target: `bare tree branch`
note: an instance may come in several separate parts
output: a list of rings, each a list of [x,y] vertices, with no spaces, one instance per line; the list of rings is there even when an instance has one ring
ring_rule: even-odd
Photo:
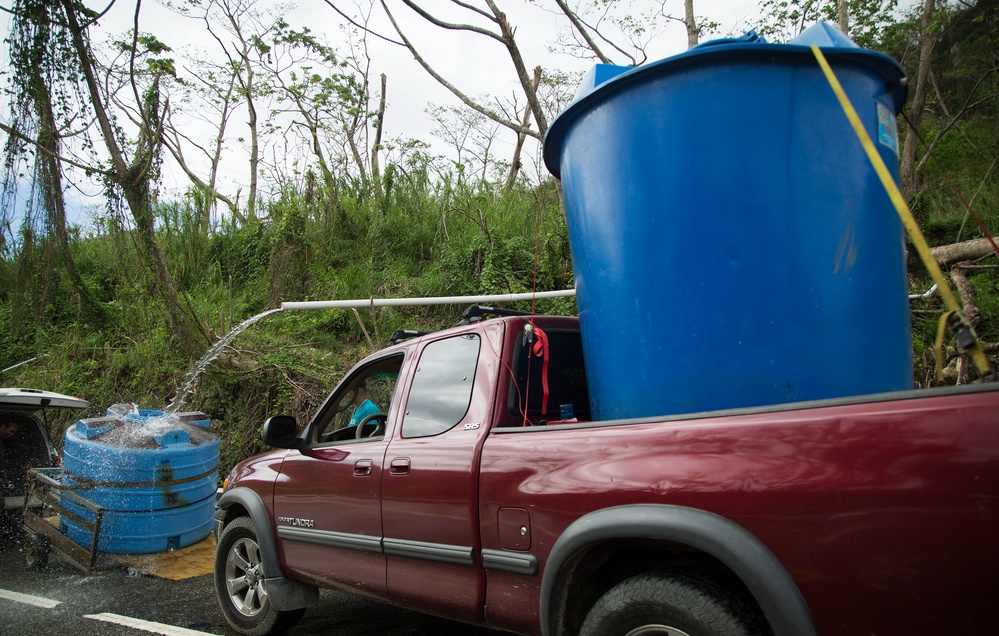
[[[0,122],[0,129],[9,134],[31,144],[38,150],[46,154],[55,158],[61,162],[80,168],[91,173],[106,176],[111,175],[111,172],[81,163],[58,154],[53,153],[48,149],[43,146],[38,144],[36,140],[30,138],[13,128]]]
[[[935,247],[931,249],[931,254],[940,266],[945,268],[956,263],[964,261],[972,261],[995,252],[988,238],[981,238],[954,244]]]
[[[332,0],[325,0],[326,4],[349,23],[365,32],[375,36],[387,42],[401,46],[405,46],[405,43],[397,41],[380,34],[357,22],[346,14],[333,3]]]
[[[174,158],[182,170],[195,185],[207,192],[215,199],[224,203],[229,209],[232,214],[241,222],[245,223],[246,220],[238,210],[237,204],[227,196],[216,190],[212,184],[206,182],[190,169],[184,157],[179,139],[179,134],[176,127],[170,126],[175,137],[172,141],[164,134],[163,144]]]
[[[516,132],[522,132],[540,140],[543,136],[539,132],[529,128],[524,128],[518,123],[510,120],[493,111],[482,106],[448,81],[433,69],[430,65],[419,53],[415,47],[404,34],[384,0],[380,0],[383,9],[405,45],[413,55],[415,60],[439,83],[446,88],[460,100],[474,110]]]
[[[581,21],[575,12],[570,9],[564,0],[555,0],[556,3],[585,42],[590,49],[603,64],[612,64],[612,62],[602,51],[595,41],[594,42],[586,26]]]
[[[128,167],[120,148],[114,141],[115,137],[105,105],[101,97],[101,92],[95,76],[91,62],[92,56],[88,45],[84,40],[82,27],[75,23],[75,8],[70,0],[62,0],[63,8],[69,18],[69,27],[72,39],[80,60],[85,82],[88,87],[98,124],[100,128],[116,174],[122,178],[127,171]]]
[[[483,28],[465,24],[450,23],[437,19],[410,0],[403,0],[403,3],[426,20],[439,27],[450,30],[460,30],[478,33],[505,43],[502,36]],[[452,0],[454,3],[480,14],[484,16],[491,21],[497,22],[496,16],[490,16],[480,9],[468,5],[463,3]]]

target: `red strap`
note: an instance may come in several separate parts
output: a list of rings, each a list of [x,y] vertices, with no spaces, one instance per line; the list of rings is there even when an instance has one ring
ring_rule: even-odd
[[[549,396],[548,374],[549,356],[548,335],[540,328],[533,326],[533,332],[537,338],[532,347],[532,353],[536,356],[543,358],[542,375],[542,383],[543,395],[541,413],[546,415]]]

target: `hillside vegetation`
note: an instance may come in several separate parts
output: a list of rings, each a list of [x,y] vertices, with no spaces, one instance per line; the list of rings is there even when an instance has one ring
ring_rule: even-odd
[[[204,335],[203,349],[241,322],[284,301],[513,293],[573,287],[565,223],[554,184],[497,193],[486,185],[428,181],[424,166],[416,164],[401,170],[381,201],[365,191],[341,196],[335,201],[291,192],[269,205],[269,221],[245,227],[227,223],[209,233],[197,226],[193,205],[184,201],[161,205],[158,239]],[[4,303],[0,309],[0,347],[3,367],[36,358],[4,374],[3,385],[38,387],[84,397],[94,405],[87,415],[96,417],[110,404],[133,401],[143,408],[163,408],[173,398],[197,356],[184,355],[149,289],[145,270],[137,260],[132,232],[110,219],[98,236],[72,236],[77,269],[104,308],[103,316],[90,315],[61,270],[42,266],[55,257],[51,242],[40,240],[17,259],[3,262]],[[278,312],[249,327],[199,378],[187,407],[206,412],[224,428],[223,452],[227,462],[259,449],[257,431],[265,416],[289,412],[305,423],[344,372],[362,356],[386,345],[389,334],[400,328],[438,329],[455,324],[464,306]],[[574,298],[538,301],[537,311],[574,316]]]

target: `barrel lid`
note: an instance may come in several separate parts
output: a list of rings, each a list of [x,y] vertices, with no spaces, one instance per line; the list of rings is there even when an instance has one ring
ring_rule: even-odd
[[[740,37],[716,39],[696,46],[682,53],[638,67],[626,67],[597,64],[586,74],[572,101],[553,121],[546,132],[543,145],[543,158],[550,172],[560,179],[560,151],[566,134],[574,122],[586,111],[623,90],[657,76],[674,72],[694,66],[732,61],[743,62],[754,59],[799,61],[805,60],[818,66],[811,51],[811,46],[818,46],[832,63],[855,64],[869,68],[882,75],[890,93],[890,98],[896,114],[901,111],[906,98],[905,71],[896,60],[885,54],[860,47],[834,25],[826,22],[819,22],[785,44],[771,44],[752,30]]]

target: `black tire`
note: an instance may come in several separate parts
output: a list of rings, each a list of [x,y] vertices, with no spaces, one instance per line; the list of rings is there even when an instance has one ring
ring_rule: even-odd
[[[214,578],[217,599],[225,619],[234,630],[246,636],[259,636],[282,633],[296,624],[306,612],[305,608],[288,611],[278,611],[270,604],[267,594],[259,545],[251,519],[244,516],[236,519],[226,526],[219,539],[215,557]]]
[[[47,568],[49,559],[52,549],[48,538],[42,535],[32,532],[26,534],[24,547],[25,563],[28,570],[35,571],[43,570]]]
[[[647,573],[625,580],[606,592],[592,607],[581,628],[580,636],[750,636],[759,633],[750,627],[746,618],[749,614],[741,597],[708,579],[681,573]]]

